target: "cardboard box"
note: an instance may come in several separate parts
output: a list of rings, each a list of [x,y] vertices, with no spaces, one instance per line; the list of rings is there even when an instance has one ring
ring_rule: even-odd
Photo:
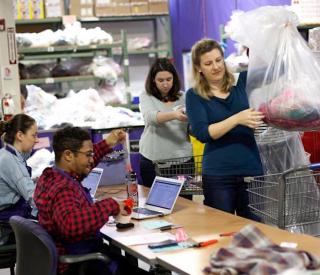
[[[45,16],[46,18],[57,17],[61,17],[65,15],[65,13],[64,0],[45,0]]]
[[[98,16],[111,16],[130,15],[131,13],[131,6],[129,0],[96,0],[95,7],[95,15]]]
[[[94,1],[92,0],[70,0],[69,12],[71,15],[75,15],[81,17],[90,17],[94,16]]]
[[[127,3],[118,3],[115,5],[114,14],[115,15],[130,15],[131,13],[131,5],[128,1]]]
[[[318,0],[291,0],[291,9],[297,14],[299,18],[300,24],[316,24],[320,23],[320,1]]]
[[[95,0],[95,6],[98,7],[111,5],[121,3],[130,3],[130,0]]]
[[[109,5],[99,6],[95,6],[95,16],[112,16],[114,13],[114,4],[107,4]]]
[[[168,1],[166,0],[149,0],[149,13],[152,14],[168,14],[169,12],[168,5]]]
[[[143,2],[139,1],[141,2],[131,2],[131,14],[135,15],[142,14],[147,14],[149,13],[149,9],[148,2]]]

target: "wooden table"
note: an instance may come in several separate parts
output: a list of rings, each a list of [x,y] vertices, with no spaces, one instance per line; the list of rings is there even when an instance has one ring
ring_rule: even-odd
[[[144,228],[139,221],[133,221],[135,225],[134,229],[123,232],[116,231],[114,227],[104,226],[101,231],[111,242],[132,255],[152,265],[159,264],[164,267],[180,274],[193,274],[191,275],[203,274],[202,269],[209,264],[210,255],[219,248],[228,246],[232,237],[219,237],[219,233],[238,231],[245,226],[249,224],[254,224],[273,241],[278,244],[282,242],[296,242],[298,245],[298,249],[303,249],[316,255],[320,256],[320,239],[314,237],[303,235],[293,234],[286,231],[229,214],[179,197],[176,203],[173,213],[162,218],[157,217],[156,219],[163,219],[174,224],[183,225],[189,237],[197,241],[202,241],[212,239],[219,239],[219,243],[201,248],[191,248],[157,253],[153,253],[146,245],[128,246],[122,243],[119,239],[124,236],[154,232],[161,232],[158,230],[149,230]],[[140,187],[139,199],[143,202],[148,190]],[[126,193],[122,192],[118,192],[116,197],[125,198]],[[113,191],[108,187],[107,192]],[[172,229],[172,233],[176,232]],[[124,192],[124,187],[121,188]]]

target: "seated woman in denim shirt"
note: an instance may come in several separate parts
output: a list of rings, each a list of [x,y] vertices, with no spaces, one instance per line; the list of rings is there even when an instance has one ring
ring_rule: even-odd
[[[26,161],[34,145],[38,141],[37,134],[37,125],[35,120],[31,117],[25,114],[17,114],[9,122],[0,122],[0,135],[4,143],[4,147],[0,151],[0,221],[7,221],[11,216],[16,215],[26,217],[30,217],[31,213],[31,207],[35,184],[31,178],[31,167],[27,166]]]

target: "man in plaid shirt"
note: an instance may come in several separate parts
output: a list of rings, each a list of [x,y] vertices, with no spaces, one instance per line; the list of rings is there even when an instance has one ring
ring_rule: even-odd
[[[53,148],[55,155],[55,166],[44,170],[38,181],[34,195],[34,199],[39,212],[38,216],[39,222],[50,234],[55,240],[59,255],[70,254],[80,254],[94,252],[104,252],[110,255],[107,246],[103,244],[102,239],[99,235],[99,230],[108,220],[109,216],[114,216],[119,214],[119,206],[117,202],[110,198],[95,202],[93,202],[88,190],[82,186],[81,181],[100,161],[103,156],[110,152],[113,146],[125,140],[125,132],[122,130],[113,130],[105,140],[93,145],[88,132],[78,127],[67,127],[56,132],[53,139]],[[90,261],[85,264],[89,274],[110,274],[110,267],[103,266],[103,264],[95,261]],[[79,265],[65,265],[59,265],[59,274],[78,274]]]

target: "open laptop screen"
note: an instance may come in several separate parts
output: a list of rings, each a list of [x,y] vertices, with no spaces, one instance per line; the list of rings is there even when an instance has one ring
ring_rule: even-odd
[[[93,198],[96,192],[102,175],[103,171],[102,169],[98,169],[96,168],[92,170],[91,171],[86,178],[83,179],[82,184],[82,185],[90,190],[90,194]]]
[[[166,181],[162,179],[158,179],[156,178],[150,191],[146,204],[147,205],[164,208],[167,209],[171,209],[180,191],[181,185],[182,184],[178,182]]]

